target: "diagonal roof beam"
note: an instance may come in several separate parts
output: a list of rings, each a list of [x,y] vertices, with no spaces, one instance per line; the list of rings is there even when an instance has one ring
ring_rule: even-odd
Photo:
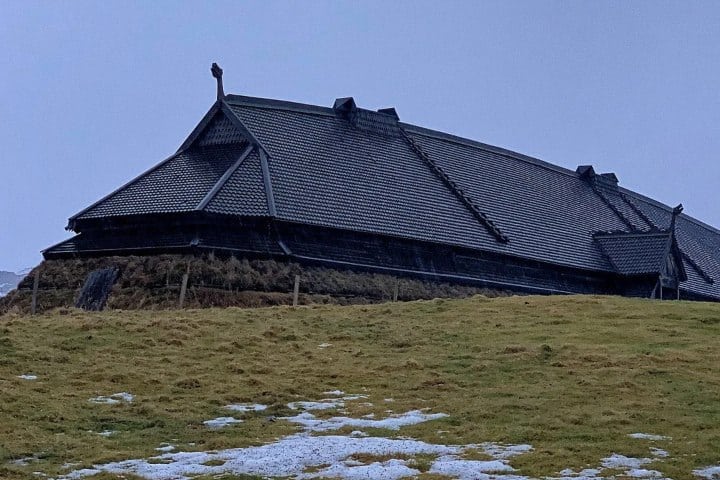
[[[269,152],[259,140],[247,127],[224,100],[220,102],[222,111],[226,114],[235,127],[239,129],[246,136],[250,142],[258,147],[264,184],[265,188],[267,205],[271,217],[276,217],[276,208],[270,171],[269,164],[271,157]]]
[[[405,130],[399,123],[398,127],[402,135],[413,151],[426,163],[465,206],[472,214],[487,230],[499,243],[508,243],[509,239],[489,217],[483,212],[479,208],[464,192],[455,182],[451,180],[444,170],[431,159]]]
[[[228,180],[242,164],[254,149],[254,145],[249,145],[241,154],[236,162],[227,169],[226,171],[208,192],[195,208],[196,211],[204,209],[226,183]]]

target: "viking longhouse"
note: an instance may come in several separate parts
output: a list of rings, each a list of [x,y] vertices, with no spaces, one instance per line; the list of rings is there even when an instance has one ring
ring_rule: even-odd
[[[597,173],[592,166],[579,166],[576,172],[500,148],[401,122],[394,108],[372,111],[358,107],[352,98],[339,98],[329,107],[223,94],[221,70],[215,64],[212,70],[218,84],[218,99],[175,154],[69,219],[68,228],[78,235],[44,251],[45,259],[137,254],[212,252],[245,257],[286,259],[301,263],[402,275],[536,293],[597,293],[647,297],[720,300],[720,231],[674,209],[620,186],[614,173]]]

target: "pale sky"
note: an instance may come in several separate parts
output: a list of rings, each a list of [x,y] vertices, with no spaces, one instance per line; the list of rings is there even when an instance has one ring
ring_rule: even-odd
[[[717,188],[720,169],[720,1],[680,1],[335,1],[172,2],[166,1],[0,1],[0,270],[17,270],[38,264],[41,250],[72,235],[64,230],[67,218],[174,152],[215,100],[215,83],[208,70],[214,60],[222,65],[226,92],[330,106],[336,97],[354,96],[359,106],[372,109],[394,106],[404,121],[507,148],[573,169],[580,164],[593,164],[599,172],[616,172],[622,185],[670,205],[683,202],[687,214],[720,228]]]

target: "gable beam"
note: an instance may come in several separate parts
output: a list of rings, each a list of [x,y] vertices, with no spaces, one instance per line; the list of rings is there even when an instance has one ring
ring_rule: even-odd
[[[479,208],[454,181],[452,181],[442,168],[432,160],[405,130],[398,124],[399,130],[402,136],[415,154],[436,174],[446,186],[460,201],[489,233],[499,242],[504,244],[509,242],[509,239],[491,219],[483,212]]]
[[[271,217],[276,217],[276,210],[273,191],[269,168],[268,156],[264,150],[260,149],[259,151],[261,163],[261,166],[263,177],[266,195],[266,199],[269,213]]]
[[[242,164],[247,157],[248,157],[255,147],[253,145],[249,145],[241,154],[236,162],[230,166],[200,202],[195,209],[196,211],[204,209],[215,196],[228,180]]]

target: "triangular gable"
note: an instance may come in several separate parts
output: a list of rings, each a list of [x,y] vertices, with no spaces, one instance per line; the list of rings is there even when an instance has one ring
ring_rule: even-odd
[[[251,138],[242,130],[237,126],[237,119],[230,118],[227,113],[222,107],[222,103],[216,103],[208,112],[183,143],[178,151],[184,150],[194,145],[202,146],[248,142],[253,143]]]
[[[687,279],[684,269],[681,254],[671,232],[664,231],[660,232],[640,232],[628,233],[624,232],[600,233],[594,235],[594,239],[617,273],[627,276],[646,275],[672,276],[682,282]]]

